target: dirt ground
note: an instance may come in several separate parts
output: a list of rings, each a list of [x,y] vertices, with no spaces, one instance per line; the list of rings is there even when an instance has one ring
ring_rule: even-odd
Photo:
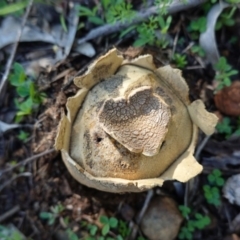
[[[215,78],[216,71],[209,59],[209,55],[201,56],[191,51],[192,44],[198,43],[200,32],[195,39],[189,28],[191,22],[205,15],[203,8],[207,4],[200,2],[199,6],[181,11],[173,12],[171,25],[167,32],[173,43],[164,48],[152,44],[139,47],[132,47],[137,37],[136,31],[119,38],[119,31],[111,32],[108,28],[105,33],[89,39],[84,39],[90,32],[98,27],[85,16],[79,18],[79,14],[71,7],[81,4],[91,9],[100,1],[59,1],[50,5],[29,2],[22,10],[16,13],[2,15],[0,10],[0,70],[2,82],[13,74],[13,66],[16,61],[22,65],[28,78],[34,81],[37,91],[44,93],[44,100],[29,114],[16,122],[16,115],[19,110],[15,102],[23,101],[25,97],[19,96],[15,86],[8,79],[0,91],[0,239],[32,239],[36,240],[87,239],[135,239],[139,240],[150,239],[143,227],[143,223],[149,208],[154,199],[168,198],[173,204],[170,210],[162,213],[162,222],[156,217],[152,224],[152,231],[167,229],[177,233],[175,239],[215,239],[236,240],[240,239],[240,179],[239,175],[240,171],[240,113],[230,112],[235,107],[240,112],[240,98],[239,73],[230,76],[231,89],[225,89],[220,97],[216,91],[218,82]],[[67,111],[65,105],[68,97],[74,96],[78,89],[73,82],[73,78],[83,74],[94,60],[115,46],[126,58],[130,59],[145,54],[151,54],[157,67],[169,64],[173,67],[180,68],[189,88],[189,96],[191,100],[202,99],[207,110],[218,115],[220,124],[226,121],[208,138],[200,131],[195,154],[203,169],[202,173],[186,184],[175,181],[167,181],[161,186],[145,192],[117,194],[104,192],[89,188],[77,182],[66,169],[59,152],[53,149],[58,127],[62,114]],[[225,57],[234,70],[240,69],[239,10],[237,6],[232,18],[235,24],[229,26],[225,25],[215,33],[218,54]],[[118,227],[112,227],[105,235],[102,231],[105,225],[99,216],[117,219]],[[208,177],[217,169],[217,177],[224,180],[214,187]],[[174,52],[185,56],[185,64],[181,67],[181,60],[172,60],[171,57]],[[127,1],[140,12],[146,6],[136,1]],[[172,220],[167,220],[172,212],[180,216],[179,224],[173,224]],[[206,196],[206,192],[203,187],[218,188],[215,193],[211,192],[210,201]],[[186,216],[177,208],[184,205],[192,211]],[[210,223],[198,221],[197,213],[208,218]],[[145,1],[148,9],[155,4],[151,1]],[[17,33],[13,36],[5,30],[10,28]],[[23,26],[28,27],[29,35],[23,31]],[[163,202],[163,209],[168,209],[168,203]],[[18,29],[24,37],[18,38]],[[66,23],[68,32],[63,30]],[[195,222],[192,231],[190,224]],[[89,44],[82,46],[81,41]],[[234,183],[228,181],[234,177]],[[28,135],[21,138],[21,133]],[[185,230],[185,235],[178,235]],[[18,233],[17,237],[11,234]],[[99,9],[98,14],[103,14]],[[65,24],[61,19],[65,19]]]

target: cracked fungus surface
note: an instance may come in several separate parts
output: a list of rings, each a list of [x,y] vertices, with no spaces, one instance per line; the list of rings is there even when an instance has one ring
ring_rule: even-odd
[[[72,131],[70,143],[70,156],[84,169],[92,175],[98,177],[105,177],[120,178],[132,180],[157,177],[187,149],[192,140],[193,126],[191,119],[184,102],[173,93],[172,89],[159,79],[157,75],[150,71],[137,66],[123,65],[119,69],[115,75],[105,79],[93,87],[88,93],[81,108],[78,112],[72,127]]]
[[[167,132],[167,126],[170,119],[171,113],[168,106],[155,94],[153,94],[151,87],[140,87],[133,90],[127,97],[127,99],[123,98],[118,98],[106,100],[99,112],[99,121],[103,129],[110,135],[129,150],[136,153],[141,153],[147,156],[152,156],[157,154]]]

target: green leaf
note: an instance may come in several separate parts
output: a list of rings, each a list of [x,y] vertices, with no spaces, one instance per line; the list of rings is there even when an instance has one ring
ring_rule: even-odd
[[[66,231],[66,232],[68,236],[69,240],[79,240],[78,236],[70,229],[68,228]]]
[[[142,39],[144,38],[140,39],[142,38],[138,39],[133,43],[133,46],[138,47],[140,47],[146,45],[148,43],[148,39]]]
[[[118,224],[118,220],[116,218],[112,217],[109,219],[109,224],[111,228],[116,228]]]
[[[78,5],[78,10],[80,11],[79,14],[80,18],[82,16],[94,16],[95,15],[93,11],[88,8],[81,5]]]
[[[31,82],[27,81],[29,82],[25,82],[18,86],[16,90],[19,96],[24,98],[25,97],[29,96],[30,94],[29,89],[30,91],[30,88]]]
[[[101,3],[104,9],[107,10],[108,9],[110,4],[111,4],[111,0],[101,0]]]
[[[22,130],[19,131],[21,132],[17,135],[18,139],[23,141],[24,143],[26,141],[29,136],[29,133]]]
[[[9,4],[0,8],[0,16],[5,16],[3,15],[11,14],[18,11],[23,9],[28,5],[28,1],[20,1],[20,2]]]
[[[207,225],[209,225],[211,221],[209,217],[207,216],[203,216],[202,214],[198,213],[196,214],[195,215],[196,220],[195,223],[195,227],[200,230],[204,229]]]
[[[110,229],[110,226],[111,225],[107,224],[103,226],[102,231],[101,231],[103,236],[106,236],[108,233]]]
[[[41,219],[48,219],[52,217],[54,215],[52,213],[48,212],[40,212],[39,216],[40,216]]]
[[[99,219],[102,224],[108,224],[109,222],[109,220],[107,216],[102,215],[101,217],[100,215],[100,219]]]
[[[130,233],[130,229],[128,227],[126,222],[121,220],[119,220],[118,227],[118,231],[120,235],[124,238],[128,238],[127,237]]]
[[[63,14],[60,14],[60,22],[62,27],[64,31],[64,32],[68,32],[68,30],[65,19]]]
[[[193,239],[193,235],[192,234],[188,229],[187,227],[182,227],[180,230],[179,235],[178,233],[178,238],[180,239],[187,240],[185,239],[189,240],[192,240]]]
[[[239,73],[238,72],[237,70],[232,70],[227,74],[231,74],[229,76],[235,75]]]
[[[32,99],[34,99],[37,94],[36,92],[34,83],[31,81],[30,80],[29,89],[29,94]]]
[[[19,104],[19,110],[24,113],[27,114],[31,114],[33,107],[34,103],[33,105],[33,102],[31,98],[28,98],[28,99]]]
[[[181,212],[182,216],[185,218],[191,213],[191,209],[189,207],[182,205],[181,205],[178,207]]]
[[[24,68],[23,67],[20,63],[16,62],[13,64],[13,67],[14,73],[18,75],[25,72]]]
[[[230,118],[226,117],[224,117],[221,122],[218,123],[216,127],[217,131],[220,133],[228,135],[232,134],[233,130],[230,121],[231,123]]]
[[[24,70],[24,69],[21,64],[20,64],[16,62],[13,65],[13,70],[11,74],[9,76],[9,80],[11,85],[14,86],[20,86],[25,81],[26,77]]]
[[[95,236],[97,232],[98,228],[96,225],[91,225],[90,230],[90,235]]]
[[[214,169],[212,172],[213,175],[217,177],[221,176],[222,174],[220,170],[218,169]]]
[[[135,29],[136,29],[136,25],[132,25],[134,26],[131,26],[127,28],[123,31],[121,33],[119,36],[121,38],[122,38],[127,34]]]
[[[96,16],[91,16],[87,18],[89,19],[88,20],[93,23],[97,25],[102,25],[106,22],[102,21],[104,20]]]
[[[117,239],[115,240],[124,240],[122,236],[121,235],[117,235]]]
[[[48,219],[48,225],[53,225],[55,222],[56,219],[53,215],[52,217]]]
[[[205,31],[206,31],[206,21],[207,23],[206,17],[201,17],[195,20],[191,21],[190,26],[190,31],[199,31],[201,33]]]
[[[187,226],[186,226],[189,232],[194,232],[195,228],[194,221],[191,220],[187,222]]]

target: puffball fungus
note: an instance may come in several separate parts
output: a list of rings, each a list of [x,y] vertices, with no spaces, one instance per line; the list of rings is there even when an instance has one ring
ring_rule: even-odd
[[[84,75],[74,79],[75,85],[80,88],[75,97],[69,97],[66,105],[68,113],[62,117],[58,130],[55,146],[56,150],[61,150],[63,160],[72,176],[80,183],[99,190],[111,192],[140,192],[156,186],[161,186],[165,180],[178,180],[184,183],[201,172],[202,167],[193,156],[197,135],[197,126],[206,134],[212,134],[218,118],[213,114],[207,112],[202,101],[198,99],[191,104],[188,97],[188,87],[179,70],[167,66],[156,69],[151,55],[144,55],[130,61],[124,60],[122,56],[118,54],[116,49],[112,49],[105,55],[95,61]]]

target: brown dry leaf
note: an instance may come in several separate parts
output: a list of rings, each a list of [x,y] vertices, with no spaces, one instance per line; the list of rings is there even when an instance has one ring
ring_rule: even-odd
[[[214,98],[215,103],[218,109],[223,113],[230,116],[240,116],[240,81],[234,81],[231,86],[227,87],[224,88],[215,95]]]

